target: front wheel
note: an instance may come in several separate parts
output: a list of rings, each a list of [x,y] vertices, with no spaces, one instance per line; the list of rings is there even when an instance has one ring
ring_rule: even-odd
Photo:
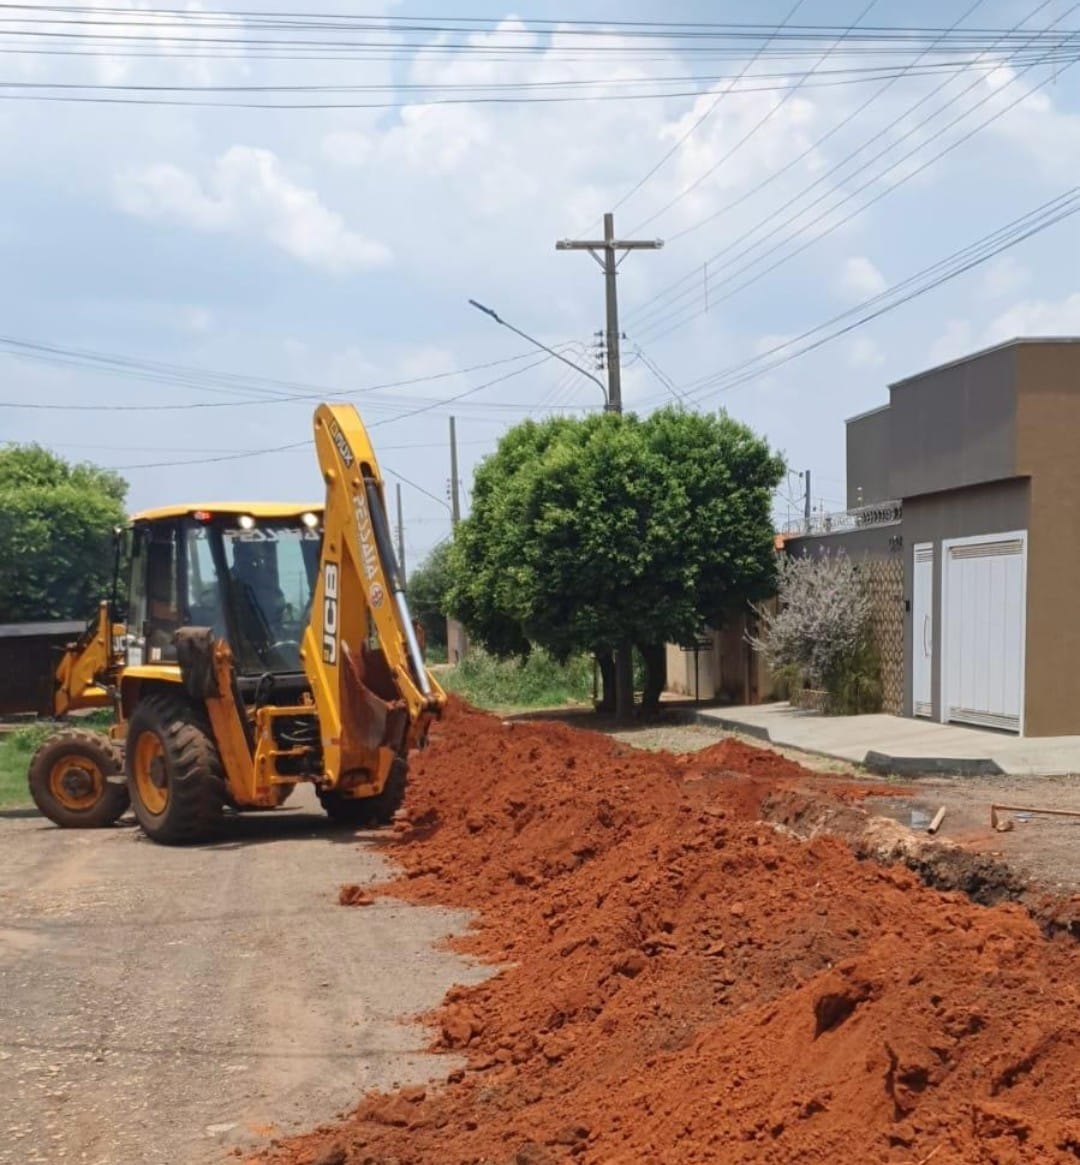
[[[129,722],[126,747],[126,768],[133,809],[141,827],[152,840],[165,844],[185,844],[209,839],[219,825],[227,792],[219,752],[201,711],[181,696],[170,694],[152,694],[139,703]]]
[[[57,825],[67,828],[102,828],[114,824],[129,807],[128,790],[121,779],[123,764],[121,753],[110,739],[99,733],[78,729],[64,729],[50,736],[36,750],[29,766],[28,779],[30,793],[39,811]]]
[[[407,765],[402,759],[395,759],[382,792],[375,796],[356,798],[346,797],[335,790],[319,791],[318,795],[321,805],[331,819],[342,824],[360,827],[390,824],[404,800],[407,781]]]

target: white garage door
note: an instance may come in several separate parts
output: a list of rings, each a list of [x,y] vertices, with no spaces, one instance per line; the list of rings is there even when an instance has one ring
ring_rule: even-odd
[[[942,666],[944,719],[1021,732],[1022,725],[1025,619],[1026,531],[1000,535],[944,541]]]

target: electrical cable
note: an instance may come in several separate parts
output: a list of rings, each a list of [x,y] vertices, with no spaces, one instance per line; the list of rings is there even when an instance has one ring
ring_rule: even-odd
[[[940,93],[964,70],[960,70],[923,96],[884,127],[873,134],[743,234],[739,240],[734,240],[706,259],[707,264],[715,263],[777,218],[816,188],[841,171],[867,148],[877,143],[894,128],[908,121],[913,113]],[[698,264],[690,272],[652,297],[648,302],[627,314],[627,321],[640,328],[642,314],[670,310],[671,304],[686,296],[685,292],[672,298],[668,293],[691,279],[697,280]],[[961,100],[975,86],[969,86],[967,90],[952,97],[876,154],[871,162],[878,160],[899,146],[906,139]],[[738,258],[788,226],[833,192],[829,190],[808,206],[788,217],[763,239],[740,252]],[[733,203],[678,233],[676,237],[682,237],[703,226],[731,208]],[[1050,0],[1041,0],[1015,27],[1019,27],[1036,16],[1049,5]],[[657,303],[662,297],[672,301],[666,305]]]
[[[638,182],[618,199],[611,208],[612,213],[617,210],[646,185],[649,180],[675,155],[704,122],[710,118],[726,97],[758,60],[772,38],[765,40],[756,52],[748,60],[726,88],[719,93],[709,107],[671,147],[646,173]],[[803,4],[805,0],[795,0],[777,31],[785,26]],[[577,238],[583,237],[590,232],[592,223]]]
[[[805,234],[811,228],[833,216],[835,212],[977,110],[1017,82],[1027,70],[1022,68],[1010,79],[954,118],[887,167],[845,195],[842,199],[741,267],[727,273],[717,284],[710,288],[710,303],[718,303],[726,301],[799,255],[815,243],[825,238],[963,144],[976,134],[1031,97],[1055,78],[1050,76],[965,133],[918,166],[903,174],[893,183],[841,218],[830,223],[821,232],[719,296],[715,294],[715,288],[730,284],[740,276],[752,270],[770,256]],[[649,338],[652,343],[690,322],[692,315],[655,334],[654,329],[669,322],[672,317],[638,326],[640,331],[653,334]],[[736,256],[736,260],[745,256],[779,231],[779,227]],[[799,217],[828,196],[828,192],[800,213]],[[1080,7],[1079,3],[1069,8],[1069,13]],[[877,155],[875,159],[888,152],[888,148]],[[1070,37],[1080,37],[1078,29]],[[1061,72],[1072,66],[1067,64]]]
[[[629,234],[634,235],[661,217],[696,190],[764,127],[805,84],[843,41],[875,6],[878,0],[870,0],[853,23],[818,59],[811,70],[784,94],[780,101],[771,104],[764,114],[749,130],[721,155],[713,165],[656,211],[632,227]]]
[[[925,294],[1080,212],[1080,186],[1077,186],[895,285],[822,323],[751,358],[708,375],[683,387],[685,399],[696,404],[702,400],[756,379]]]

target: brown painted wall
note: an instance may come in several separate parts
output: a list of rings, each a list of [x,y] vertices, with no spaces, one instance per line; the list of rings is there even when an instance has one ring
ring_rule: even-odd
[[[932,542],[935,547],[932,614],[935,631],[932,664],[932,713],[935,720],[939,719],[941,710],[941,683],[940,666],[943,623],[941,610],[943,539],[1008,532],[1027,528],[1029,524],[1029,482],[1025,479],[1015,479],[905,499],[903,523],[905,576],[904,582],[905,610],[904,648],[904,716],[913,715],[911,697],[913,661],[912,627],[913,549],[917,543]],[[1025,733],[1032,733],[1025,722]]]
[[[789,554],[808,554],[814,556],[823,553],[832,554],[842,549],[855,562],[864,557],[885,557],[891,554],[890,540],[903,533],[903,524],[898,524],[813,536],[790,537],[785,540],[784,549]]]
[[[1018,346],[1017,469],[1031,476],[1031,498],[1029,523],[1025,687],[1025,731],[1027,735],[1080,734],[1080,449],[1080,342],[1048,342]]]
[[[851,509],[886,500],[892,500],[890,476],[890,408],[886,406],[846,421],[846,463],[847,507]]]
[[[889,413],[890,455],[890,498],[908,498],[1017,476],[1015,441],[1015,372],[1017,347],[1009,346],[924,373],[892,386]]]

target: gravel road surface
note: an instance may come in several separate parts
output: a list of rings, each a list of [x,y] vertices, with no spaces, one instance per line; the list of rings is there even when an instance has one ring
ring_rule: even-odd
[[[372,906],[344,908],[336,904],[339,884],[375,882],[388,872],[374,836],[331,828],[305,787],[295,797],[299,808],[233,819],[223,840],[202,848],[172,849],[151,844],[128,820],[106,831],[62,831],[34,814],[0,811],[0,1163],[73,1161],[93,1165],[194,1165],[223,1160],[230,1148],[260,1143],[280,1132],[306,1129],[346,1109],[368,1088],[422,1082],[453,1066],[424,1054],[425,1030],[401,1020],[436,1005],[451,983],[479,981],[487,973],[436,947],[441,938],[467,925],[463,914],[378,899]]]

